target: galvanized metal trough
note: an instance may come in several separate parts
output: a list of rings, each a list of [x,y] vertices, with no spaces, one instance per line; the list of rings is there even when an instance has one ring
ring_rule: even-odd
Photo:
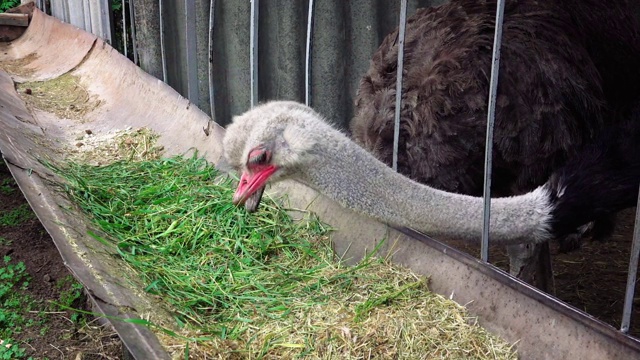
[[[0,71],[0,148],[4,159],[32,208],[53,239],[65,263],[77,279],[83,283],[98,311],[110,316],[135,317],[158,308],[154,305],[157,300],[133,289],[124,279],[122,266],[103,247],[87,234],[87,221],[81,214],[61,210],[66,201],[48,183],[53,176],[37,159],[62,156],[61,145],[74,143],[76,135],[88,128],[97,134],[129,127],[148,127],[161,135],[159,141],[169,155],[185,153],[196,147],[210,162],[217,162],[221,154],[221,141],[225,130],[162,81],[147,74],[99,38],[47,15],[32,7],[24,7],[30,16],[30,25],[21,33],[0,44],[0,66],[12,72]],[[335,251],[354,261],[386,236],[388,247],[380,250],[385,253],[393,243],[393,261],[408,266],[417,272],[431,276],[431,289],[467,306],[471,313],[479,317],[481,325],[511,342],[516,342],[521,359],[640,359],[640,342],[610,326],[527,285],[492,266],[409,229],[397,229],[353,213],[300,184],[289,182],[273,187],[272,193],[286,193],[292,207],[309,209],[317,213],[321,219],[336,228],[333,237]],[[60,118],[52,113],[35,110],[31,113],[15,89],[15,82],[53,79],[68,73],[76,76],[87,90],[100,101],[100,105],[88,113],[84,123]],[[131,354],[137,359],[165,359],[170,358],[153,333],[145,327],[114,320],[113,325]]]

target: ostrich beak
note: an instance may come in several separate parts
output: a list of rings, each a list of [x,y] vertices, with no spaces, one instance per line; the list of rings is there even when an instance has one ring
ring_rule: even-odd
[[[255,193],[247,198],[244,204],[247,212],[251,213],[256,212],[258,208],[265,188],[263,185],[262,187],[258,189]]]
[[[257,210],[268,179],[278,168],[270,164],[269,166],[265,166],[254,172],[243,172],[236,191],[233,198],[233,203],[236,205],[240,205],[244,204],[246,209],[250,212]]]

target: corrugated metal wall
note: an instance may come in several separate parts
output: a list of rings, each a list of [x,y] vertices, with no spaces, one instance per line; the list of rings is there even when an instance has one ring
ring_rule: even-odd
[[[51,13],[58,18],[97,34],[111,42],[113,25],[113,15],[108,11],[110,4],[119,3],[135,6],[136,22],[145,24],[145,28],[138,25],[138,51],[143,53],[138,64],[148,72],[161,78],[222,125],[229,124],[231,117],[248,109],[250,105],[251,85],[250,40],[251,0],[85,0],[79,1],[51,0]],[[353,114],[353,100],[360,78],[367,70],[370,58],[385,36],[398,26],[400,0],[257,0],[259,13],[258,30],[258,100],[278,99],[305,100],[305,51],[309,3],[314,3],[311,63],[311,105],[344,130]],[[418,8],[442,4],[446,0],[409,0],[408,5],[408,17]],[[212,97],[210,93],[209,70],[210,60],[212,67]],[[164,53],[164,69],[157,68],[163,62],[157,57]],[[159,47],[160,37],[164,49],[152,50]],[[213,112],[210,99],[214,99]],[[211,8],[215,16],[210,17]],[[640,0],[637,7],[640,12]]]
[[[250,18],[251,0],[191,0],[184,1],[126,0],[135,9],[137,22],[141,13],[152,11],[161,12],[167,83],[202,109],[205,113],[211,114],[208,71],[210,11],[213,2],[212,60],[215,121],[222,125],[228,124],[233,116],[246,111],[250,106]],[[398,26],[400,0],[314,0],[311,64],[311,105],[339,126],[345,129],[353,113],[353,99],[360,79],[369,66],[369,60],[385,36]],[[258,45],[258,101],[272,99],[289,99],[305,102],[305,53],[309,0],[259,0]],[[91,8],[83,9],[83,3],[104,7],[107,0],[79,1],[72,15],[66,0],[51,0],[52,15],[96,34],[96,29],[80,21],[79,10],[90,14]],[[417,8],[441,4],[444,0],[409,0],[407,14],[412,15]],[[163,72],[157,69],[158,60],[142,56],[139,66],[157,76]],[[139,51],[149,53],[154,37],[146,34],[144,38],[137,37]]]
[[[353,113],[353,98],[360,79],[368,68],[370,58],[385,36],[398,25],[400,0],[320,0],[314,2],[311,62],[311,105],[344,129]],[[289,0],[259,1],[258,44],[258,101],[276,99],[305,100],[305,49],[309,1]],[[214,7],[213,46],[212,57],[215,120],[222,125],[229,123],[232,116],[246,111],[250,106],[250,13],[251,1],[215,0]],[[183,44],[187,44],[185,31],[179,31],[186,28],[187,15],[166,17],[166,51],[168,58],[168,83],[184,95],[188,96],[187,75],[189,70],[186,51]],[[197,34],[199,97],[190,99],[204,111],[210,114],[209,91],[206,73],[203,69],[207,64],[209,1],[195,1],[199,8],[195,21]],[[409,14],[414,13],[416,8],[446,2],[442,1],[414,0],[409,2]],[[165,13],[186,14],[182,4]]]
[[[93,33],[110,43],[112,39],[113,27],[112,29],[113,20],[110,8],[110,4],[113,0],[50,0],[50,8],[47,8],[48,12],[53,16],[64,21]],[[39,8],[43,8],[43,1],[38,1]]]

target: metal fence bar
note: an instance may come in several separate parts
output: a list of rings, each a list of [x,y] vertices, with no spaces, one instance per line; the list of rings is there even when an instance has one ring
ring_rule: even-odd
[[[89,0],[83,0],[84,16],[85,30],[91,32],[93,28],[92,20],[91,17],[91,13],[92,9]],[[46,8],[46,0],[43,0],[43,4]]]
[[[55,17],[62,21],[65,21],[64,14],[64,5],[61,1],[57,0],[51,0],[50,6],[51,8],[51,15]]]
[[[67,2],[67,9],[68,13],[69,23],[81,29],[86,30],[91,29],[85,23],[85,10],[84,5],[82,1],[77,1],[73,2]]]
[[[250,31],[250,57],[251,69],[250,84],[251,88],[250,103],[251,107],[255,106],[258,101],[258,29],[259,7],[259,0],[251,0],[251,8]]]
[[[199,100],[198,78],[197,67],[197,44],[196,37],[197,33],[196,26],[196,12],[195,1],[191,0],[184,0],[185,8],[185,16],[186,22],[185,26],[186,42],[186,54],[187,76],[187,88],[188,98],[193,104],[198,104]]]
[[[129,5],[130,28],[130,29],[132,49],[134,61],[135,64],[138,64],[138,53],[136,43],[136,35],[135,16],[134,1],[129,0]]]
[[[213,69],[213,57],[214,51],[213,47],[214,45],[213,41],[215,20],[215,0],[211,0],[210,3],[209,31],[208,48],[209,49],[208,56],[208,72],[209,92],[210,112],[211,119],[215,119],[215,99]]]
[[[402,0],[401,4],[399,25],[398,44],[397,71],[395,107],[394,124],[394,139],[393,148],[392,167],[394,171],[397,171],[397,166],[399,142],[400,118],[402,95],[403,66],[404,56],[404,46],[407,10],[407,0]]]
[[[161,52],[162,70],[163,82],[167,83],[167,70],[166,51],[164,25],[164,0],[159,0],[159,22],[160,42]]]
[[[491,72],[487,121],[487,128],[485,150],[484,194],[483,195],[484,206],[483,215],[483,227],[481,247],[481,260],[487,262],[488,260],[489,235],[490,219],[491,191],[492,157],[493,137],[495,118],[495,109],[497,93],[500,58],[500,51],[502,34],[505,0],[497,0],[495,28]]]
[[[307,25],[305,59],[305,105],[311,106],[311,75],[311,59],[313,36],[314,9],[314,0],[309,0],[308,17]]]
[[[66,1],[62,3],[63,15],[64,22],[71,23],[70,15],[69,10],[69,5]]]
[[[621,326],[620,330],[624,333],[628,333],[630,326],[631,317],[633,309],[633,305],[638,265],[640,254],[640,192],[639,192],[637,204],[634,228],[634,232],[631,251],[626,288]]]
[[[122,24],[123,30],[122,29],[124,57],[128,57],[127,38],[127,26],[126,5],[126,0],[122,0],[121,4],[122,4]]]
[[[108,0],[101,0],[100,5],[100,20],[102,35],[100,35],[108,44],[113,45],[112,22],[112,17],[111,2]]]

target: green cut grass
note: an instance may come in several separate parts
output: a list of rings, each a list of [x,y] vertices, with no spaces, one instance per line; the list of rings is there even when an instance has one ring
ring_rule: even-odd
[[[250,214],[230,203],[233,194],[232,179],[219,177],[217,171],[203,159],[194,156],[190,158],[177,157],[135,162],[119,161],[101,167],[72,163],[53,169],[67,181],[62,185],[66,193],[93,221],[105,236],[93,234],[94,239],[110,245],[118,255],[140,275],[147,292],[161,296],[178,321],[182,335],[206,339],[187,345],[176,338],[160,337],[176,356],[188,353],[191,358],[334,358],[443,358],[508,359],[516,358],[513,347],[482,329],[464,311],[463,307],[428,291],[426,279],[383,259],[367,256],[356,266],[348,267],[335,260],[327,235],[328,228],[310,214],[306,221],[294,222],[283,208],[265,195],[259,212]]]
[[[35,218],[35,215],[28,204],[22,204],[10,211],[0,214],[0,226],[16,226],[34,218]]]

